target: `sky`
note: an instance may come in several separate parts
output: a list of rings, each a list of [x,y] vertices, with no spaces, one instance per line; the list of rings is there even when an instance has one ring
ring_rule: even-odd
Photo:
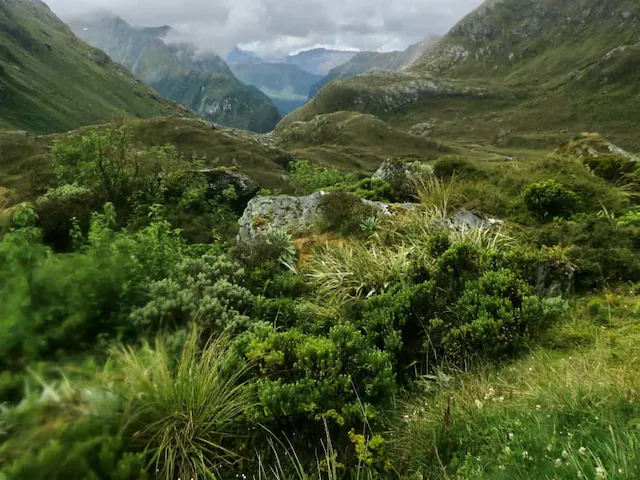
[[[480,4],[483,0],[45,0],[57,15],[68,21],[97,12],[108,12],[120,16],[135,26],[170,25],[183,36],[203,49],[224,55],[236,45],[265,54],[284,54],[321,46],[342,49],[385,51],[403,49],[427,36],[446,33],[456,22]]]

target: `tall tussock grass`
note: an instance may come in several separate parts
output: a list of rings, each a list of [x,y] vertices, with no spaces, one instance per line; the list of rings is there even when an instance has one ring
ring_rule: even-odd
[[[139,350],[125,348],[114,351],[112,364],[119,377],[115,383],[117,393],[126,401],[124,410],[125,430],[130,438],[141,444],[150,455],[150,461],[159,478],[168,480],[213,478],[217,465],[235,462],[237,455],[229,449],[229,441],[234,437],[233,424],[254,401],[244,379],[250,367],[245,364],[239,366],[231,365],[232,355],[228,337],[212,338],[202,344],[200,331],[194,329],[189,334],[177,363],[173,365],[165,343],[159,339],[153,348],[149,343]]]

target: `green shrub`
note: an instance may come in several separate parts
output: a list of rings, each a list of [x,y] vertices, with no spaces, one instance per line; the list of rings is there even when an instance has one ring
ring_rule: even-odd
[[[347,234],[355,233],[360,231],[360,224],[362,220],[368,217],[377,215],[379,211],[374,207],[366,204],[358,197],[352,194],[342,191],[335,191],[323,196],[319,206],[322,217],[322,226],[327,230],[335,230]]]
[[[297,194],[309,194],[319,190],[329,188],[344,182],[352,182],[356,181],[356,175],[344,175],[335,169],[328,169],[316,164],[306,161],[296,161],[291,163],[290,168],[290,174],[291,181],[295,189]]]
[[[451,156],[448,157],[440,158],[433,164],[434,174],[441,179],[450,179],[455,176],[459,176],[463,178],[468,178],[477,172],[477,168],[469,161],[461,157]]]
[[[4,367],[21,368],[26,362],[40,358],[50,358],[65,352],[76,352],[92,348],[99,339],[128,337],[136,330],[128,318],[131,310],[144,302],[144,294],[149,283],[167,277],[184,254],[185,245],[167,222],[156,222],[134,235],[113,231],[110,227],[115,220],[115,212],[107,205],[105,214],[94,215],[86,244],[79,252],[68,255],[54,255],[49,248],[43,246],[21,232],[7,235],[0,244],[0,302],[3,306],[0,316],[0,330],[3,340],[0,344],[0,362]]]
[[[388,183],[380,179],[366,178],[354,183],[344,182],[337,184],[337,186],[324,189],[328,192],[337,191],[342,191],[350,193],[358,197],[374,201],[388,201],[395,198],[395,189]]]
[[[576,212],[579,204],[579,198],[575,192],[554,180],[548,180],[542,182],[531,184],[524,190],[523,195],[526,206],[534,215],[542,219],[548,219],[558,217],[567,217]]]
[[[227,330],[240,331],[248,325],[249,319],[246,315],[253,304],[253,296],[249,290],[238,285],[244,274],[240,266],[226,258],[208,255],[196,258],[186,258],[177,264],[174,273],[170,276],[149,284],[147,294],[148,302],[131,314],[132,321],[146,331],[156,332],[161,328],[169,329],[184,328],[191,322],[196,321],[210,332]]]
[[[571,220],[558,220],[548,223],[532,232],[528,238],[536,245],[551,247],[558,245],[567,248],[567,257],[577,268],[575,281],[577,290],[583,290],[621,281],[636,282],[640,280],[640,260],[636,252],[640,243],[640,230],[623,222],[619,223],[609,217],[582,214],[574,216]]]
[[[396,385],[390,357],[370,344],[362,333],[348,323],[334,325],[323,334],[308,334],[296,328],[280,331],[268,323],[258,324],[237,339],[236,345],[241,355],[255,362],[260,375],[255,384],[258,404],[247,412],[247,419],[252,423],[261,423],[274,432],[287,431],[297,431],[296,437],[289,439],[297,445],[305,445],[309,442],[315,443],[324,433],[324,421],[328,422],[335,442],[345,442],[347,432],[353,427],[359,428],[366,421],[375,424],[382,413],[390,404],[396,389]]]
[[[615,183],[625,179],[630,174],[634,172],[638,167],[637,162],[622,155],[604,155],[606,156],[590,157],[586,157],[583,161],[596,175],[608,181]]]
[[[80,232],[86,233],[89,229],[92,212],[100,209],[102,204],[95,194],[86,188],[75,185],[66,185],[50,190],[37,200],[36,209],[39,219],[37,224],[42,231],[42,237],[45,244],[49,245],[57,251],[70,251],[75,245],[71,233],[73,229],[78,228]]]
[[[443,312],[436,318],[429,320],[427,327],[429,343],[424,347],[428,350],[433,347],[435,356],[444,356],[457,363],[478,355],[493,359],[518,351],[536,334],[546,326],[547,316],[544,311],[542,302],[533,293],[530,287],[513,272],[506,270],[484,273],[479,279],[468,282],[461,296],[457,301],[451,312]]]

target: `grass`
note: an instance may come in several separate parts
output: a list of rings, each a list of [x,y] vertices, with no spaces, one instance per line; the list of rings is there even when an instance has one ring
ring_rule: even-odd
[[[137,351],[130,348],[115,351],[113,360],[117,379],[117,393],[127,401],[124,413],[125,429],[134,440],[142,444],[151,457],[150,461],[160,477],[170,480],[177,478],[214,478],[216,469],[222,464],[232,464],[239,458],[229,447],[229,442],[235,435],[231,426],[253,402],[251,394],[243,379],[249,368],[246,364],[229,368],[232,357],[228,342],[225,338],[211,339],[200,348],[201,335],[194,329],[188,336],[177,365],[173,367],[166,345],[160,340],[153,349],[148,345]]]
[[[553,345],[564,344],[565,349],[538,347],[523,359],[498,369],[488,368],[470,373],[458,373],[434,395],[407,401],[401,413],[401,422],[392,433],[396,451],[414,469],[431,478],[513,478],[517,479],[636,478],[640,473],[640,404],[637,397],[640,381],[637,372],[640,365],[636,349],[640,336],[639,318],[634,311],[638,303],[636,297],[626,292],[608,295],[612,314],[612,323],[606,327],[594,326],[587,310],[587,300],[577,300],[569,324],[558,324],[549,334]],[[591,339],[584,347],[572,347],[576,329],[584,331],[581,337]]]

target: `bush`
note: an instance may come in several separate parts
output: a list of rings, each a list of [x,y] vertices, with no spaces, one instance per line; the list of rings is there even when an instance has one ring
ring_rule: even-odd
[[[429,343],[424,347],[428,350],[433,347],[436,358],[448,358],[456,363],[463,363],[466,359],[481,355],[492,359],[496,359],[519,350],[546,325],[547,318],[540,299],[533,295],[530,287],[508,269],[483,274],[479,279],[468,282],[461,296],[457,301],[451,312],[441,312],[440,316],[429,321],[427,328]]]
[[[529,185],[523,192],[525,204],[532,213],[539,218],[544,219],[548,219],[558,217],[565,218],[575,213],[579,205],[579,198],[576,193],[554,180],[549,180]]]
[[[441,179],[450,179],[455,176],[459,176],[463,178],[468,178],[477,172],[477,168],[469,161],[464,158],[453,156],[438,159],[433,166],[435,175]]]
[[[76,352],[92,348],[99,339],[129,337],[135,330],[128,317],[131,310],[143,302],[147,285],[155,280],[167,277],[183,255],[184,244],[166,222],[157,222],[134,235],[111,230],[115,217],[113,210],[107,206],[105,215],[94,215],[86,244],[79,252],[68,255],[53,255],[50,249],[34,242],[32,236],[19,231],[5,237],[0,244],[0,302],[3,306],[0,318],[0,330],[3,340],[0,344],[0,364],[6,368],[22,368],[26,362],[40,358],[51,358],[65,352]]]
[[[634,172],[638,167],[637,162],[622,155],[605,155],[607,156],[588,157],[583,160],[586,165],[598,176],[610,182],[615,183],[625,179],[630,174]]]
[[[356,175],[344,175],[335,169],[328,169],[318,165],[305,161],[297,161],[291,163],[290,170],[290,174],[291,181],[295,189],[297,194],[308,194],[337,185],[344,182],[352,183],[356,181]]]
[[[323,196],[319,206],[322,217],[322,224],[325,230],[334,230],[339,231],[345,234],[352,234],[360,231],[360,224],[362,220],[368,217],[377,215],[379,211],[374,207],[366,204],[358,197],[352,194],[341,191],[336,191]]]
[[[626,221],[633,221],[627,216],[624,221],[616,221],[605,216],[580,214],[575,216],[570,220],[558,220],[548,223],[531,234],[530,238],[534,245],[552,247],[558,245],[567,248],[567,259],[577,266],[576,288],[581,291],[620,281],[636,282],[640,280],[640,260],[636,252],[640,244],[640,230],[632,226],[628,226]]]
[[[119,212],[129,214],[141,207],[145,210],[150,205],[167,202],[172,203],[182,198],[184,191],[197,185],[206,186],[205,178],[196,172],[200,166],[198,161],[187,162],[173,146],[154,147],[150,148],[134,145],[132,127],[118,120],[114,126],[101,130],[95,130],[79,138],[75,137],[67,140],[54,142],[51,155],[55,174],[59,185],[73,185],[90,190],[100,201],[113,203]]]
[[[242,356],[256,362],[260,375],[255,384],[258,404],[247,412],[248,422],[265,424],[272,432],[297,432],[295,438],[289,439],[297,445],[307,446],[308,442],[315,444],[324,434],[324,421],[328,422],[333,442],[344,442],[351,427],[359,427],[367,421],[374,425],[384,409],[390,405],[396,388],[390,357],[370,344],[362,333],[348,323],[334,325],[324,334],[308,334],[296,327],[280,332],[269,323],[256,325],[235,342]]]
[[[147,293],[148,301],[144,306],[135,310],[131,315],[133,322],[145,330],[155,332],[162,328],[168,329],[185,328],[190,322],[195,321],[210,332],[215,331],[219,332],[227,330],[242,331],[247,325],[250,319],[246,316],[253,304],[253,296],[249,290],[238,285],[245,274],[239,265],[222,256],[205,255],[197,258],[186,258],[176,265],[175,272],[170,276],[149,284]]]
[[[100,200],[88,189],[74,185],[66,185],[50,190],[43,196],[39,198],[35,208],[39,218],[37,225],[42,231],[43,241],[57,251],[69,251],[78,245],[73,244],[74,240],[71,234],[72,230],[77,229],[82,233],[88,233],[92,213],[102,207]]]

